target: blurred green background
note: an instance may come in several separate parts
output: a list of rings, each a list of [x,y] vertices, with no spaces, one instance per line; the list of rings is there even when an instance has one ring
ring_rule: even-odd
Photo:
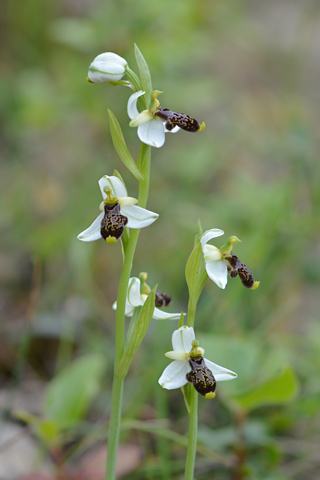
[[[222,228],[227,235],[215,243],[218,247],[232,234],[243,240],[233,250],[261,282],[258,291],[245,290],[238,279],[229,282],[224,292],[208,281],[198,306],[196,328],[210,359],[240,373],[238,381],[219,386],[215,401],[200,400],[199,452],[196,473],[197,480],[226,479],[318,479],[320,462],[318,453],[320,417],[319,234],[320,213],[319,148],[320,3],[316,0],[227,1],[223,0],[136,0],[29,2],[18,0],[2,4],[1,51],[1,142],[0,364],[2,429],[19,428],[16,438],[27,435],[34,448],[36,461],[25,464],[22,473],[15,467],[0,473],[0,480],[60,478],[99,480],[104,474],[88,468],[88,454],[105,442],[109,412],[113,362],[114,316],[111,306],[116,297],[122,259],[119,245],[107,246],[102,242],[80,243],[75,237],[95,219],[101,198],[97,183],[100,176],[120,170],[131,196],[137,196],[137,184],[119,160],[111,141],[106,108],[110,108],[120,121],[130,151],[135,157],[139,146],[135,129],[129,129],[126,105],[131,91],[120,87],[87,84],[87,68],[95,56],[107,50],[120,54],[136,70],[132,44],[137,43],[151,69],[154,88],[165,92],[160,98],[162,106],[186,113],[207,124],[204,133],[167,135],[164,148],[152,150],[151,187],[148,208],[161,214],[159,220],[141,232],[132,273],[149,272],[148,283],[174,295],[171,311],[186,309],[188,299],[184,271],[200,217],[203,229]],[[176,322],[152,322],[145,340],[129,372],[125,392],[121,461],[128,466],[119,479],[183,479],[187,416],[180,391],[164,392],[156,382],[168,362],[163,353],[171,348],[171,335]],[[0,430],[0,458],[9,458],[12,445]],[[89,469],[87,473],[74,469],[80,462]]]

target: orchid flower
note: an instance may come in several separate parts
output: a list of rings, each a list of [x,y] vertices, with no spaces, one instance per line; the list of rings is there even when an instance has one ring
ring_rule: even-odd
[[[185,114],[172,111],[166,108],[161,108],[157,96],[162,92],[155,91],[152,96],[153,100],[149,110],[145,110],[139,113],[137,106],[138,98],[145,94],[141,89],[130,96],[127,107],[128,116],[131,120],[129,124],[132,127],[138,127],[137,133],[140,140],[146,144],[158,148],[162,147],[165,141],[165,133],[170,132],[175,133],[181,129],[193,132],[204,130],[205,126],[204,122],[200,125],[196,120]]]
[[[244,286],[251,289],[255,289],[258,288],[260,282],[256,281],[248,267],[243,263],[231,252],[233,243],[237,242],[241,242],[237,237],[232,236],[220,249],[212,245],[207,243],[210,239],[218,237],[224,234],[224,231],[219,229],[212,229],[205,232],[200,239],[205,262],[206,270],[209,277],[220,288],[224,289],[227,283],[229,273],[230,277],[235,278],[238,274],[241,281]]]
[[[125,225],[129,228],[138,229],[146,227],[153,223],[158,218],[158,214],[135,205],[139,200],[127,196],[127,192],[125,187],[121,180],[115,176],[109,176],[105,175],[99,181],[99,185],[103,198],[103,202],[99,205],[102,211],[90,226],[78,235],[78,239],[85,242],[95,241],[101,238],[105,239],[107,243],[115,243],[122,235]]]
[[[149,286],[144,283],[148,274],[140,274],[140,278],[134,277],[130,278],[128,286],[126,302],[125,311],[125,316],[132,316],[134,312],[137,307],[141,307],[145,302],[151,290]],[[173,320],[180,319],[182,313],[168,313],[163,311],[156,307],[155,308],[153,314],[153,318],[157,320]],[[115,311],[117,308],[117,302],[115,302],[112,307]]]
[[[194,329],[191,327],[183,326],[173,332],[172,339],[173,350],[164,354],[174,361],[166,367],[159,379],[159,384],[168,390],[180,388],[190,382],[200,394],[207,398],[213,398],[215,395],[216,382],[231,380],[237,377],[236,373],[212,362],[203,357],[204,353],[203,348],[199,347],[199,343],[195,339]]]

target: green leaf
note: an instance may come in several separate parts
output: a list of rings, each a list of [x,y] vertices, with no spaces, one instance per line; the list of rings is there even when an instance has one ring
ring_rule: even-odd
[[[186,263],[185,276],[189,292],[190,301],[192,304],[196,304],[200,295],[201,291],[202,284],[201,280],[202,274],[204,270],[204,265],[205,265],[203,256],[202,247],[198,235],[196,235],[195,244],[193,249]]]
[[[155,305],[155,297],[156,287],[154,287],[141,309],[139,314],[135,319],[133,316],[133,321],[130,325],[124,353],[117,369],[117,374],[123,377],[125,377],[132,360],[135,354],[139,348],[144,338],[146,333],[154,311]]]
[[[232,399],[242,408],[249,411],[264,405],[270,405],[285,404],[292,400],[296,395],[298,391],[298,385],[296,377],[290,366],[287,366],[279,375],[257,386],[250,391]]]
[[[62,426],[68,426],[77,422],[82,419],[86,412],[91,401],[98,392],[101,378],[105,369],[105,358],[100,355],[87,355],[76,360],[66,367],[52,380],[47,389],[44,400],[44,412],[45,416]]]
[[[136,43],[134,47],[135,56],[139,71],[141,80],[142,88],[145,92],[144,98],[145,100],[146,109],[149,109],[151,101],[152,89],[152,84],[150,71],[146,61],[143,56]]]
[[[116,150],[120,158],[124,164],[133,175],[139,181],[143,180],[143,177],[140,172],[134,160],[129,151],[125,142],[121,128],[119,123],[112,111],[108,109],[108,113],[110,124],[110,129],[113,143]]]

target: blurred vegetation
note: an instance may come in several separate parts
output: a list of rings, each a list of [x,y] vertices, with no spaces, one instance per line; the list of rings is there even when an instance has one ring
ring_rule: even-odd
[[[218,387],[216,401],[200,400],[200,427],[196,479],[318,480],[320,462],[316,446],[319,442],[320,409],[319,242],[320,210],[319,142],[320,6],[318,1],[193,0],[152,2],[144,0],[28,2],[7,0],[2,6],[0,91],[1,113],[1,224],[0,361],[2,424],[18,421],[36,435],[40,452],[50,452],[60,479],[100,477],[71,476],[70,469],[92,445],[105,441],[110,401],[115,313],[110,308],[116,296],[121,266],[120,245],[106,246],[102,241],[86,244],[75,238],[95,218],[100,198],[97,179],[118,169],[126,182],[130,196],[136,196],[138,186],[117,157],[111,141],[106,108],[110,108],[121,123],[131,153],[139,151],[136,131],[128,126],[126,107],[129,90],[86,83],[87,67],[100,52],[113,51],[126,58],[134,70],[133,42],[137,43],[150,66],[154,87],[165,92],[161,97],[162,106],[187,113],[206,123],[206,131],[196,134],[167,135],[165,147],[153,150],[151,188],[148,208],[161,214],[159,221],[141,232],[132,274],[149,271],[148,281],[173,295],[172,311],[185,310],[188,301],[183,269],[193,245],[199,217],[204,230],[217,227],[243,240],[233,250],[262,283],[255,292],[245,290],[238,279],[229,282],[224,292],[208,281],[198,306],[196,330],[206,349],[206,357],[239,373],[239,380]],[[156,383],[168,360],[163,355],[171,346],[172,322],[153,322],[130,370],[126,385],[122,444],[140,446],[139,465],[128,469],[124,479],[182,479],[184,466],[187,416],[180,391],[165,392]]]

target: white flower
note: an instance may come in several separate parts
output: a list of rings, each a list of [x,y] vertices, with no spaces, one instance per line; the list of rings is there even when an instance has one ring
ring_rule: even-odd
[[[195,338],[195,334],[192,327],[183,326],[174,331],[172,337],[172,342],[173,350],[164,354],[169,358],[175,360],[165,368],[159,380],[159,384],[164,388],[169,390],[173,389],[180,388],[189,382],[192,382],[198,392],[207,398],[214,398],[215,382],[231,380],[237,377],[236,373],[212,362],[203,357],[204,351],[201,347],[198,347]],[[209,385],[203,385],[204,376],[207,377]],[[195,379],[197,376],[197,369],[201,374],[201,379]],[[197,363],[201,366],[193,368],[193,364]]]
[[[125,59],[118,55],[114,53],[110,52],[106,52],[99,55],[94,59],[89,68],[88,75],[90,82],[94,83],[98,83],[110,81],[118,81],[122,78],[125,73],[125,70],[128,64]]]
[[[138,201],[132,197],[128,197],[126,189],[122,182],[117,177],[104,175],[99,181],[99,186],[104,200],[100,205],[101,210],[105,209],[105,212],[100,213],[99,215],[89,227],[78,235],[77,239],[87,242],[97,240],[104,237],[108,243],[113,243],[118,239],[122,232],[116,237],[112,236],[103,237],[101,233],[101,222],[109,218],[106,214],[106,209],[111,207],[118,211],[111,215],[122,221],[122,230],[125,224],[129,228],[138,229],[146,227],[153,223],[158,218],[158,214],[135,205]],[[114,221],[112,217],[112,225],[113,227]]]
[[[210,239],[218,237],[224,234],[224,231],[219,229],[212,229],[207,231],[202,235],[201,240],[202,249],[204,256],[206,268],[207,273],[211,280],[217,284],[220,288],[224,289],[227,283],[227,276],[228,272],[227,267],[227,262],[225,261],[221,252],[218,248],[207,243]]]
[[[141,294],[141,283],[140,279],[136,277],[132,277],[129,281],[126,301],[125,312],[125,316],[132,316],[136,307],[142,306],[145,302],[148,296],[147,294]],[[182,313],[167,313],[155,307],[152,319],[153,318],[157,320],[173,320],[180,319]],[[115,311],[117,308],[117,302],[115,302],[112,307]]]
[[[140,113],[137,108],[137,102],[139,97],[145,94],[145,92],[140,90],[131,95],[128,101],[127,109],[128,115],[131,120],[129,125],[132,127],[138,127],[137,133],[140,140],[146,144],[158,148],[162,147],[165,141],[165,133],[169,132],[174,133],[181,129],[176,125],[172,130],[167,130],[165,127],[165,122],[158,117],[154,115],[156,111],[156,106],[160,105],[156,98],[157,92],[153,93],[154,103],[150,110],[145,110]]]
[[[228,275],[232,278],[239,276],[242,284],[247,288],[253,290],[257,289],[260,283],[259,281],[255,281],[253,274],[245,264],[239,260],[237,256],[232,253],[232,247],[234,242],[242,242],[235,236],[230,237],[224,245],[220,249],[207,243],[210,239],[224,235],[223,231],[219,229],[212,229],[205,232],[200,239],[207,273],[211,280],[217,284],[220,288],[224,289],[227,283]]]

